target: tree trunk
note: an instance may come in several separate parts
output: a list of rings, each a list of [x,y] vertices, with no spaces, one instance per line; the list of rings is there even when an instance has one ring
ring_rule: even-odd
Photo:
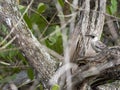
[[[80,7],[77,19],[78,21],[78,22],[74,31],[73,32],[71,43],[73,44],[69,46],[72,46],[70,47],[71,51],[70,51],[72,59],[71,59],[72,61],[77,60],[75,59],[80,57],[81,56],[85,56],[83,55],[87,56],[94,55],[95,53],[93,49],[92,49],[90,44],[91,40],[91,39],[86,38],[85,35],[86,34],[92,34],[92,33],[96,34],[99,39],[100,39],[103,29],[105,17],[104,13],[106,12],[106,0],[80,0],[79,3],[79,7]]]

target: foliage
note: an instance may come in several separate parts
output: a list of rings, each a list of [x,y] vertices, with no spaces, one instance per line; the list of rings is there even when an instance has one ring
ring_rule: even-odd
[[[111,5],[108,5],[107,8],[107,13],[112,14],[110,15],[115,15],[115,14],[117,11],[117,3],[118,5],[117,0],[111,0]]]
[[[57,52],[58,53],[62,54],[63,50],[62,43],[62,36],[60,30],[60,28],[57,24],[53,25],[48,25],[49,23],[49,21],[42,15],[45,11],[47,6],[44,4],[42,3],[38,4],[38,5],[37,9],[33,11],[34,12],[29,15],[28,14],[27,12],[24,16],[24,19],[26,22],[28,26],[32,32],[36,37],[37,38],[41,40],[38,40],[42,42],[41,43],[45,44],[47,47]],[[20,9],[21,13],[23,13],[23,9],[25,9],[25,7],[21,7],[20,5]],[[42,38],[47,37],[48,35],[48,38],[41,41]],[[51,35],[49,34],[53,33],[55,32],[55,34]],[[60,1],[62,5],[64,4],[62,3],[64,2]],[[51,22],[50,24],[52,24]]]
[[[55,86],[54,84],[51,90],[60,90],[59,85],[55,84]]]
[[[43,3],[39,3],[37,10],[39,13],[43,13],[46,9],[46,7]]]
[[[27,73],[30,79],[33,80],[34,78],[34,76],[33,69],[29,68],[27,71]]]
[[[13,74],[15,75],[5,77],[4,79],[0,79],[0,84],[6,83],[15,79],[16,78],[16,74]]]
[[[63,8],[64,4],[63,0],[58,0],[58,2]]]
[[[50,35],[48,34],[52,32],[48,32],[51,30],[51,31],[54,30],[52,31],[57,32],[52,36],[51,36],[46,40],[45,41],[45,42],[47,46],[47,47],[51,48],[51,49],[56,51],[57,52],[61,54],[63,52],[62,48],[63,50],[62,43],[62,38],[60,30],[60,27],[58,26],[51,26],[49,29],[49,30],[46,34]]]

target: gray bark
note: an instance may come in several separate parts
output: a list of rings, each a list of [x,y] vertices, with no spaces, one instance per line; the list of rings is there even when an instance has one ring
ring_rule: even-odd
[[[39,77],[39,78],[43,84],[47,86],[49,80],[54,73],[56,68],[56,63],[53,58],[49,55],[38,41],[33,35],[27,26],[22,18],[22,16],[21,16],[17,7],[15,3],[15,0],[1,0],[0,3],[0,21],[1,19],[0,23],[5,24],[8,28],[9,33],[10,31],[10,36],[15,38],[14,44],[18,47],[22,48],[20,49],[23,54],[26,58],[31,66],[34,68],[37,73],[37,74]]]
[[[94,55],[95,53],[93,49],[92,49],[90,44],[91,40],[85,37],[85,34],[89,34],[93,33],[96,34],[99,39],[100,39],[103,29],[105,17],[104,13],[107,11],[105,11],[106,9],[106,0],[80,0],[79,3],[79,7],[80,7],[77,19],[78,21],[78,22],[74,31],[73,30],[73,34],[72,36],[70,48],[71,49],[70,53],[72,62],[73,61],[77,59],[75,58],[79,58],[81,56],[85,56],[83,55],[87,56]],[[94,3],[95,3],[95,5],[91,5]],[[94,8],[89,8],[92,7]]]

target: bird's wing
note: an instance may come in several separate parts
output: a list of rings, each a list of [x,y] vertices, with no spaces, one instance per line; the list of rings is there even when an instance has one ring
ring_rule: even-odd
[[[106,45],[100,41],[96,41],[96,47],[102,50],[106,48]]]
[[[106,48],[108,47],[103,43],[100,41],[96,41],[91,43],[93,49],[97,52],[99,52],[105,49]]]

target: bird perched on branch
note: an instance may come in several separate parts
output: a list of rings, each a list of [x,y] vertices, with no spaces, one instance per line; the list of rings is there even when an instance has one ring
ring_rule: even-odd
[[[101,52],[102,50],[107,49],[107,46],[98,39],[97,35],[93,34],[89,34],[91,35],[84,35],[89,37],[93,40],[91,40],[91,45],[93,49],[97,52]]]

